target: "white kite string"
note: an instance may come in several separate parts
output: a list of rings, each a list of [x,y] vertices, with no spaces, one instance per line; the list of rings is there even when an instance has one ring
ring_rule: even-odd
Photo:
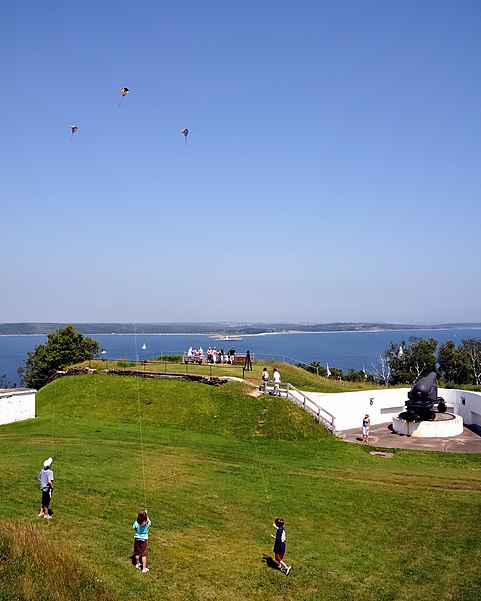
[[[133,223],[134,219],[129,219],[129,230],[131,281],[131,297],[133,316],[134,342],[135,354],[135,359],[138,359],[137,331],[136,318],[136,308],[135,285],[134,272]],[[139,377],[136,378],[138,409],[139,429],[141,460],[142,471],[144,507],[146,507],[146,481],[143,437],[141,404],[140,397],[140,384]],[[127,183],[126,188],[126,196],[129,210],[131,206],[130,181],[130,171],[129,148],[127,132],[126,119],[122,119],[125,157],[125,174]],[[127,103],[123,102],[121,107],[121,112],[126,114],[127,110]]]

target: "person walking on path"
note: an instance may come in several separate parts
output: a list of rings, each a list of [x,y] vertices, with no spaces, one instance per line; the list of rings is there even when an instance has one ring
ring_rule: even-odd
[[[148,538],[149,528],[151,525],[151,521],[148,516],[147,510],[143,509],[139,511],[136,522],[132,525],[135,531],[134,538],[134,545],[135,567],[138,569],[142,569],[142,573],[148,573],[150,569],[146,567],[146,563],[148,546]],[[142,563],[139,562],[140,558]]]
[[[279,372],[276,367],[275,369],[274,367],[273,378],[274,387],[273,394],[279,396],[281,395],[280,390],[281,377]]]
[[[51,467],[53,460],[51,457],[43,462],[43,468],[40,472],[37,477],[40,483],[40,487],[42,494],[41,507],[38,516],[47,519],[51,519],[51,516],[49,512],[49,507],[52,493],[54,489],[53,483],[54,477]]]
[[[244,368],[251,371],[253,370],[253,367],[250,352],[248,349],[246,352]]]
[[[275,558],[279,565],[279,569],[282,571],[286,570],[285,571],[286,577],[291,570],[292,566],[288,566],[284,561],[283,557],[284,558],[286,546],[286,536],[284,528],[284,518],[276,518],[272,526],[277,530],[276,535],[271,535],[271,537],[275,539],[274,548],[274,552]]]
[[[369,432],[370,428],[370,419],[368,414],[365,414],[365,417],[363,418],[362,427],[363,442],[368,443]]]
[[[267,392],[267,386],[269,379],[269,375],[266,367],[264,367],[262,375],[262,385],[263,393],[266,394]]]

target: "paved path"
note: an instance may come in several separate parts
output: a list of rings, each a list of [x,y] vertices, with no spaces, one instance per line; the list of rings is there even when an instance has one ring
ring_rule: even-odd
[[[440,451],[470,453],[481,453],[481,434],[480,430],[471,429],[465,426],[462,434],[456,437],[444,438],[426,438],[412,437],[398,434],[393,431],[390,424],[371,426],[368,446],[384,448],[396,448],[418,450]],[[362,442],[361,428],[359,428],[338,432],[338,436],[348,442],[360,444],[367,444]]]

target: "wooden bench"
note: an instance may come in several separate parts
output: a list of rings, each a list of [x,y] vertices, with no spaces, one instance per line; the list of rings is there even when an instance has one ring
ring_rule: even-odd
[[[188,356],[185,352],[183,355],[183,363],[195,363],[201,366],[204,362],[205,357],[203,355],[195,356],[196,355]]]

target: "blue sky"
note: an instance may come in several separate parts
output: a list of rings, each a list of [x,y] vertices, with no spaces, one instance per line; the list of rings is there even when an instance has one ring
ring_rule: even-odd
[[[379,321],[414,322],[480,321],[479,247],[481,180],[481,4],[477,2],[358,0],[203,2],[113,1],[72,3],[27,1],[3,6],[0,21],[3,86],[0,116],[2,295],[0,321],[317,321]],[[131,89],[119,109],[121,86]],[[190,129],[187,148],[180,130]],[[71,143],[69,125],[79,127]]]

